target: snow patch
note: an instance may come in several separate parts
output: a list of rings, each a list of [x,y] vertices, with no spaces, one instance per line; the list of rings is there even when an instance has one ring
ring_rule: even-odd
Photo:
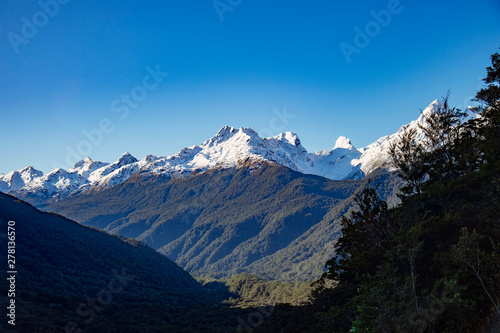
[[[394,134],[381,138],[364,148],[356,149],[347,137],[341,136],[337,139],[333,149],[310,153],[303,147],[297,134],[292,132],[285,132],[270,138],[262,138],[251,128],[237,128],[224,126],[210,139],[199,145],[184,148],[173,156],[158,156],[148,155],[139,161],[128,152],[121,155],[118,160],[111,164],[93,160],[87,157],[76,163],[70,170],[57,169],[45,175],[31,166],[4,175],[0,174],[0,192],[28,192],[46,198],[54,197],[63,198],[72,194],[81,193],[91,189],[98,190],[121,184],[138,172],[183,177],[193,172],[202,172],[212,168],[221,167],[228,168],[241,166],[245,161],[255,161],[257,166],[266,160],[302,173],[316,175],[336,180],[361,178],[379,168],[389,168],[389,147],[406,131],[414,128],[417,132],[417,138],[422,140],[424,134],[419,125],[423,124],[425,116],[437,111],[443,104],[436,99],[427,107],[417,119],[402,127]]]

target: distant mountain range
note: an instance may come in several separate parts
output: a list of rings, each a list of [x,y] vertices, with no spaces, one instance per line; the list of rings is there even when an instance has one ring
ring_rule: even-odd
[[[124,183],[92,194],[84,193],[48,204],[43,209],[61,214],[82,224],[97,227],[109,232],[140,240],[166,256],[194,275],[226,278],[242,272],[249,272],[268,279],[294,281],[300,280],[309,281],[322,274],[324,263],[334,255],[335,243],[341,232],[340,219],[354,204],[353,195],[367,186],[376,186],[382,197],[393,203],[397,201],[396,194],[401,184],[395,173],[376,172],[361,180],[333,180],[313,175],[306,175],[271,162],[256,163],[248,162],[233,168],[214,169],[180,178],[162,175],[136,174]]]
[[[402,182],[391,169],[388,151],[390,144],[396,142],[405,131],[416,129],[419,141],[425,137],[420,127],[426,114],[436,111],[442,104],[435,100],[422,113],[418,119],[402,127],[394,134],[381,138],[363,149],[356,149],[346,137],[340,137],[332,150],[309,153],[305,150],[296,134],[288,132],[269,138],[261,138],[250,128],[237,129],[225,126],[212,138],[199,145],[183,149],[176,155],[164,157],[148,156],[139,161],[127,152],[112,164],[85,158],[68,170],[57,169],[45,175],[31,167],[0,176],[0,190],[30,203],[43,210],[57,213],[82,224],[99,228],[107,232],[142,241],[194,275],[227,278],[243,272],[248,272],[267,279],[311,281],[323,273],[325,262],[334,255],[336,241],[341,234],[340,217],[354,207],[354,194],[369,186],[376,186],[381,197],[393,205],[398,201],[396,195]]]
[[[215,278],[227,279],[241,273],[250,273],[267,280],[294,281],[312,281],[324,273],[324,263],[335,255],[335,244],[341,233],[341,217],[355,207],[355,194],[369,186],[375,187],[382,199],[394,206],[398,201],[397,194],[402,182],[390,165],[389,146],[398,140],[405,131],[416,129],[418,140],[424,140],[424,133],[419,126],[426,115],[437,110],[442,104],[435,100],[422,113],[418,119],[400,128],[395,134],[381,138],[363,149],[356,149],[346,137],[340,137],[332,149],[311,153],[305,150],[296,134],[288,132],[269,138],[261,138],[250,128],[237,129],[225,126],[212,138],[199,145],[182,149],[178,154],[165,157],[148,155],[140,161],[126,152],[114,164],[95,161],[87,157],[67,170],[57,169],[45,175],[31,166],[0,176],[0,196],[0,225],[10,220],[16,221],[19,238],[19,287],[20,291],[19,327],[27,331],[59,331],[72,322],[89,332],[108,331],[123,331],[123,327],[132,327],[131,331],[153,331],[157,327],[183,332],[199,331],[207,325],[215,331],[234,331],[242,312],[219,305],[225,295],[201,287],[189,274],[208,280]],[[136,279],[116,297],[102,321],[92,321],[90,312],[76,311],[82,304],[98,294],[121,268]],[[205,321],[203,312],[208,312],[213,319],[210,324]],[[14,197],[25,201],[50,213],[43,213]],[[5,295],[0,297],[1,304],[6,302]]]
[[[389,170],[388,161],[389,161],[388,150],[390,143],[398,139],[405,130],[415,128],[421,138],[423,134],[417,125],[423,121],[424,114],[435,111],[441,104],[436,100],[429,105],[418,119],[401,128],[394,134],[381,138],[364,148],[356,149],[348,138],[340,136],[333,149],[310,153],[302,146],[296,133],[286,132],[270,138],[260,138],[256,132],[250,128],[236,128],[225,126],[212,138],[199,145],[185,148],[173,156],[156,156],[148,155],[139,161],[127,152],[114,163],[95,161],[88,157],[78,162],[70,170],[58,169],[46,174],[29,166],[23,169],[0,175],[0,191],[14,195],[36,205],[59,200],[89,191],[94,192],[121,184],[134,175],[140,174],[161,175],[181,178],[215,168],[232,168],[252,160],[257,164],[264,162],[271,162],[304,174],[315,175],[334,180],[360,179],[378,169]]]

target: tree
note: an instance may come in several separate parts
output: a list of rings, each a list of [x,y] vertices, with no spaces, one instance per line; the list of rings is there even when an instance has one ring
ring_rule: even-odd
[[[486,87],[477,92],[475,100],[481,104],[472,109],[478,114],[478,118],[472,124],[476,130],[480,139],[479,143],[482,153],[484,163],[488,164],[488,169],[492,170],[498,168],[499,157],[500,153],[499,149],[498,140],[500,137],[500,54],[496,53],[491,56],[492,65],[487,68],[487,76],[482,80],[486,83]]]
[[[426,182],[438,182],[456,178],[468,170],[469,165],[465,168],[457,144],[464,131],[462,119],[467,115],[460,110],[449,106],[449,92],[435,111],[424,114],[423,124],[418,126],[423,136],[423,140],[418,140],[418,132],[416,128],[405,129],[399,139],[390,145],[389,150],[393,165],[398,171],[400,177],[406,184],[400,189],[402,194],[401,198],[422,193]]]
[[[393,166],[398,170],[399,176],[405,183],[400,190],[402,194],[400,198],[416,194],[421,194],[423,185],[426,179],[426,173],[427,171],[420,162],[424,153],[423,146],[416,141],[417,133],[416,129],[409,129],[405,128],[399,140],[389,146],[389,153],[392,159]]]
[[[401,178],[405,183],[401,191],[402,202],[399,206],[391,209],[378,197],[375,189],[367,189],[356,196],[357,209],[342,219],[343,234],[337,243],[336,256],[326,263],[327,271],[317,283],[315,304],[322,303],[321,310],[315,317],[323,321],[326,331],[345,332],[477,332],[487,323],[492,314],[500,314],[500,218],[499,140],[500,80],[500,54],[492,55],[492,66],[487,68],[486,87],[477,93],[476,100],[481,104],[474,109],[479,117],[465,121],[465,113],[449,105],[447,95],[435,111],[426,113],[420,127],[404,130],[399,141],[390,146],[390,154]],[[332,288],[327,287],[326,280],[332,280],[337,284]]]
[[[455,260],[458,263],[468,272],[478,279],[484,291],[496,310],[500,315],[500,291],[498,287],[500,280],[500,244],[494,242],[492,238],[479,234],[476,229],[470,234],[467,228],[462,228],[460,238],[457,244],[452,246],[452,253]],[[483,245],[485,239],[489,240],[489,244]],[[485,247],[489,247],[490,251],[484,250]]]
[[[351,328],[351,324],[358,313],[356,301],[355,301],[359,288],[376,273],[378,264],[389,247],[387,234],[391,232],[391,222],[388,218],[387,212],[388,210],[387,203],[379,198],[375,188],[370,187],[355,195],[357,210],[353,210],[350,217],[343,216],[341,221],[342,227],[342,237],[337,241],[336,256],[326,263],[327,271],[321,278],[312,285],[315,287],[314,296],[316,303],[321,302],[331,303],[324,307],[327,311],[318,315],[324,322],[324,326],[329,328],[334,327],[336,331],[347,331]],[[336,287],[332,289],[327,288],[327,280],[335,281]]]

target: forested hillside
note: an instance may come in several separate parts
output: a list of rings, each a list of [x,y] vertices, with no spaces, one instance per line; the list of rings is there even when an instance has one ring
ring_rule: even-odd
[[[270,322],[261,328],[262,332],[276,331],[299,332],[498,332],[500,328],[500,187],[499,171],[500,105],[500,54],[492,55],[492,66],[487,68],[486,87],[477,93],[477,118],[467,120],[464,113],[449,106],[447,97],[438,112],[427,117],[427,139],[420,144],[416,144],[414,133],[410,132],[390,148],[393,161],[406,185],[401,188],[401,204],[391,210],[373,188],[364,189],[356,198],[358,209],[345,216],[342,221],[343,234],[337,245],[337,255],[326,263],[328,270],[315,284],[313,303],[306,307],[279,307]],[[298,326],[295,319],[299,317],[303,319]],[[334,282],[334,287],[328,286],[327,282]]]
[[[377,173],[362,180],[333,181],[319,176],[305,175],[271,163],[263,163],[256,168],[251,161],[230,169],[217,169],[183,178],[143,175],[136,176],[124,183],[94,194],[83,194],[56,202],[45,208],[82,223],[140,240],[167,256],[194,275],[209,275],[215,278],[228,277],[246,271],[269,279],[310,281],[322,275],[324,262],[333,255],[334,245],[340,231],[340,218],[353,204],[353,194],[365,188],[369,183],[375,186],[380,183],[379,192],[385,198],[394,202],[397,198],[395,194],[401,183],[395,174]]]
[[[230,295],[237,300],[238,294],[231,294],[225,289],[216,291],[204,288],[187,273],[167,258],[140,242],[103,232],[94,228],[83,226],[58,215],[40,212],[30,205],[0,192],[0,243],[3,252],[7,254],[7,221],[14,221],[16,250],[14,254],[16,261],[15,297],[7,297],[7,292],[0,294],[0,304],[5,310],[10,299],[15,299],[15,326],[7,325],[5,317],[1,324],[2,332],[78,332],[78,328],[86,332],[166,332],[235,332],[238,325],[237,316],[246,316],[254,310],[250,309],[242,311],[221,304]],[[3,278],[0,283],[0,290],[9,291],[8,279]],[[6,273],[7,257],[1,265]]]

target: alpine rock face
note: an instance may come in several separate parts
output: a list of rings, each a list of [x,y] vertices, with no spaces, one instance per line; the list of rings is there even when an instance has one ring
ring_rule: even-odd
[[[95,161],[88,157],[78,162],[70,170],[58,169],[46,174],[29,166],[21,170],[11,172],[5,175],[0,174],[0,191],[18,196],[30,197],[34,203],[51,199],[61,199],[71,195],[92,190],[99,190],[123,183],[138,172],[147,173],[164,174],[171,176],[183,177],[193,172],[201,172],[214,168],[232,168],[249,161],[269,161],[305,174],[317,175],[333,180],[360,179],[378,169],[389,169],[390,158],[388,152],[390,144],[394,142],[407,130],[416,128],[419,140],[423,139],[423,132],[418,125],[423,123],[424,116],[437,110],[442,104],[435,99],[422,113],[418,119],[400,128],[396,133],[379,139],[365,148],[356,149],[348,138],[340,136],[332,149],[309,153],[302,145],[296,133],[286,132],[273,137],[262,138],[251,128],[236,128],[225,126],[212,138],[201,144],[182,149],[179,153],[171,156],[155,156],[149,155],[139,161],[129,153],[125,153],[113,164]]]
[[[27,167],[21,170],[9,172],[8,174],[4,175],[0,175],[0,191],[5,192],[9,192],[18,190],[22,188],[27,184],[43,176],[42,172],[35,169],[31,166],[27,166]]]

